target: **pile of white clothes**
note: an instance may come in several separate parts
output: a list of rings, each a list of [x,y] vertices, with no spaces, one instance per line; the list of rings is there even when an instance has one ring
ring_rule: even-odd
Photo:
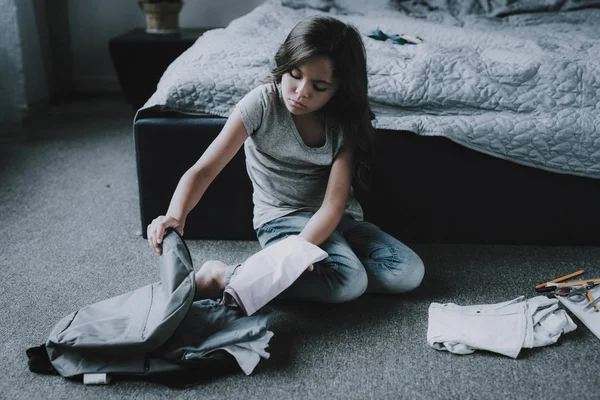
[[[462,306],[452,303],[442,304],[433,302],[429,308],[429,317],[427,337],[427,341],[430,346],[438,350],[444,350],[457,354],[470,354],[477,350],[486,350],[502,354],[516,359],[521,349],[544,346],[555,343],[561,335],[575,330],[576,326],[565,310],[558,308],[558,300],[540,296],[525,300],[523,295],[513,300],[495,304]]]

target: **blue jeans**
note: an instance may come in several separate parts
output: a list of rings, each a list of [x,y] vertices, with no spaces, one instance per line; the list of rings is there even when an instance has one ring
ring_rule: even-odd
[[[326,259],[314,264],[314,271],[306,271],[288,288],[280,296],[286,299],[292,299],[336,303],[348,301],[359,297],[364,293],[404,293],[412,290],[419,286],[424,276],[424,264],[416,253],[396,239],[369,222],[357,221],[349,216],[345,215],[329,238],[319,246],[330,255]],[[279,218],[264,224],[256,230],[260,245],[264,248],[290,235],[296,235],[300,233],[314,213],[299,211]]]

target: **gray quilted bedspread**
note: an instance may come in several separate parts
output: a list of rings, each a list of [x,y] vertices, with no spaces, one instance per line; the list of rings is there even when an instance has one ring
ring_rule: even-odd
[[[443,136],[472,149],[522,164],[560,173],[600,178],[600,8],[557,13],[526,13],[499,18],[467,16],[459,20],[452,18],[415,18],[399,12],[373,12],[366,15],[334,15],[339,19],[352,23],[363,34],[368,58],[369,94],[376,117],[376,128],[411,131],[420,135]],[[158,85],[157,90],[142,109],[158,106],[162,109],[193,113],[205,113],[226,117],[241,98],[267,76],[273,64],[273,54],[297,21],[320,12],[309,9],[291,9],[272,2],[267,2],[224,28],[207,32],[189,49],[170,65]],[[404,34],[421,37],[424,41],[417,45],[396,45],[390,41],[382,42],[366,37],[376,27],[389,34]]]

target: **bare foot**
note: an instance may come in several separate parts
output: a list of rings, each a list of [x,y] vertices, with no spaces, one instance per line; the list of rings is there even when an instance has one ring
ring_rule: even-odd
[[[196,290],[194,301],[205,299],[214,299],[222,296],[224,289],[225,272],[228,265],[220,261],[206,261],[195,274]]]

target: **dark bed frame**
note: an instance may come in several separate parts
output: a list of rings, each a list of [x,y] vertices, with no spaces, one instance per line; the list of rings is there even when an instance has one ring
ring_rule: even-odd
[[[357,196],[363,204],[365,218],[406,243],[542,244],[547,245],[600,245],[600,236],[597,231],[600,226],[600,182],[595,179],[559,174],[520,165],[471,150],[442,137],[423,137],[410,132],[378,130],[371,190],[367,193],[357,188]],[[224,118],[194,117],[173,113],[163,113],[138,118],[134,125],[134,137],[137,166],[142,231],[145,238],[147,225],[157,216],[165,213],[174,190],[181,176],[199,157],[220,131],[225,122]],[[240,151],[213,182],[196,208],[189,214],[185,229],[185,239],[257,240],[252,227],[252,187],[245,168],[244,152]]]

